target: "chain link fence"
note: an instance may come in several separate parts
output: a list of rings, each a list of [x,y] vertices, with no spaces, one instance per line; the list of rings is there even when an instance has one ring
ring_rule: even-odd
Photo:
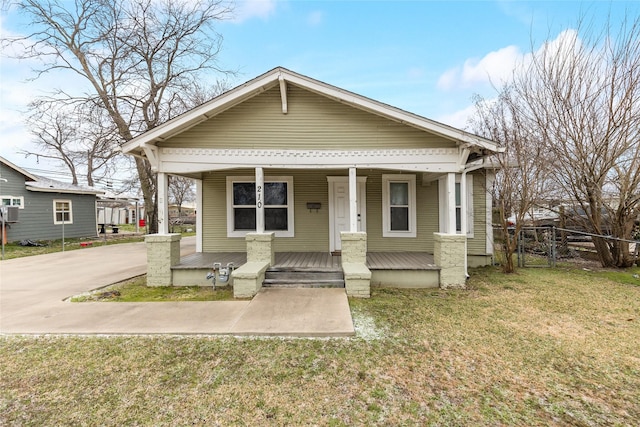
[[[518,267],[555,267],[558,262],[578,263],[582,264],[586,262],[598,262],[599,260],[595,247],[592,241],[595,236],[603,239],[629,245],[629,253],[635,265],[640,265],[640,240],[631,240],[615,238],[611,236],[598,235],[581,231],[561,228],[554,226],[547,226],[541,227],[530,226],[522,228],[517,237],[517,247],[516,254]],[[503,232],[502,228],[494,228],[494,235],[496,239],[496,252],[499,252]],[[499,261],[504,255],[500,253],[496,253],[493,258]],[[513,233],[514,229],[509,231]]]

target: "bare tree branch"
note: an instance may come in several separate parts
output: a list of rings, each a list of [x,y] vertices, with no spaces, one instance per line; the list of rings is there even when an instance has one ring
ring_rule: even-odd
[[[89,85],[91,92],[85,95],[61,96],[62,103],[79,98],[91,101],[105,112],[114,126],[121,141],[127,141],[171,118],[176,109],[172,102],[180,98],[179,94],[197,82],[211,80],[210,73],[225,75],[229,73],[218,66],[216,59],[223,39],[214,29],[215,23],[228,17],[230,13],[229,4],[220,0],[76,0],[69,8],[54,0],[23,0],[17,4],[32,23],[33,32],[23,37],[14,39],[3,39],[3,43],[27,44],[20,58],[38,58],[43,66],[34,72],[36,77],[46,73],[66,71],[81,77],[82,82]],[[137,157],[135,161],[151,232],[157,231],[156,177],[146,160]]]
[[[582,19],[576,30],[567,31],[532,54],[532,60],[526,68],[515,73],[508,97],[501,97],[499,102],[507,105],[514,121],[507,126],[530,129],[543,153],[549,153],[549,176],[563,195],[564,203],[577,206],[573,209],[585,212],[584,225],[592,233],[601,235],[610,234],[619,239],[630,239],[634,224],[640,212],[640,75],[640,17],[632,21],[626,21],[614,32],[609,24],[600,30],[584,25]],[[593,238],[602,266],[628,267],[633,263],[628,244],[613,239]],[[526,200],[523,188],[509,189],[520,196],[525,204]]]

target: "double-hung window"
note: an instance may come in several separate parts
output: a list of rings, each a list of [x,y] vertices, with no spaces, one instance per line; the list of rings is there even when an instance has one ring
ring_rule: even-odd
[[[415,175],[407,175],[397,174],[395,175],[383,175],[382,179],[383,189],[382,195],[383,199],[383,237],[416,237],[416,198]]]
[[[473,189],[473,176],[469,174],[466,177],[466,206],[467,210],[466,215],[467,225],[466,236],[472,238],[474,233]],[[455,229],[457,234],[462,234],[462,200],[463,196],[461,192],[461,175],[457,173],[455,180]],[[447,214],[446,207],[447,203],[446,198],[446,180],[443,178],[439,180],[440,228],[441,233],[447,231]]]
[[[1,196],[1,205],[4,206],[16,206],[20,208],[18,209],[23,209],[24,207],[24,197],[20,196]]]
[[[264,188],[259,190],[263,191],[264,209],[264,216],[265,232],[275,232],[277,237],[293,237],[294,233],[293,194],[293,177],[264,177]],[[228,237],[244,237],[246,233],[256,231],[256,215],[257,211],[256,198],[256,186],[254,177],[227,177],[227,221]]]
[[[53,200],[54,224],[73,224],[72,200]]]

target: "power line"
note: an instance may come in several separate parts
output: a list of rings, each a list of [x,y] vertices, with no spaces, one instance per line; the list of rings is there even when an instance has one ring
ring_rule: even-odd
[[[61,171],[55,171],[43,169],[25,167],[24,169],[29,172],[40,175],[51,176],[66,178],[72,180],[73,175],[69,172]],[[129,180],[114,178],[104,178],[103,177],[94,179],[94,181],[100,183],[107,182],[118,183],[123,184],[129,182]]]

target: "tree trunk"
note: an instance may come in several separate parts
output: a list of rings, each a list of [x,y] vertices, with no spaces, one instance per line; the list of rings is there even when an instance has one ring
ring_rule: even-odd
[[[90,151],[87,154],[87,185],[91,187],[95,186],[94,185],[93,174],[93,158]]]
[[[605,238],[599,237],[593,237],[592,240],[597,253],[601,264],[604,267],[615,267],[616,265],[615,261],[612,255],[612,251],[611,251],[607,242]]]
[[[505,261],[503,265],[503,273],[515,273],[515,267],[513,259],[513,256],[515,252],[517,243],[517,234],[519,231],[515,230],[513,235],[510,234],[508,229],[504,228],[503,231],[505,234],[503,241],[503,252],[505,257]]]
[[[147,160],[136,157],[135,160],[138,173],[145,206],[145,211],[147,219],[149,234],[155,234],[158,232],[157,211],[157,203],[155,195],[156,177],[151,171]]]

